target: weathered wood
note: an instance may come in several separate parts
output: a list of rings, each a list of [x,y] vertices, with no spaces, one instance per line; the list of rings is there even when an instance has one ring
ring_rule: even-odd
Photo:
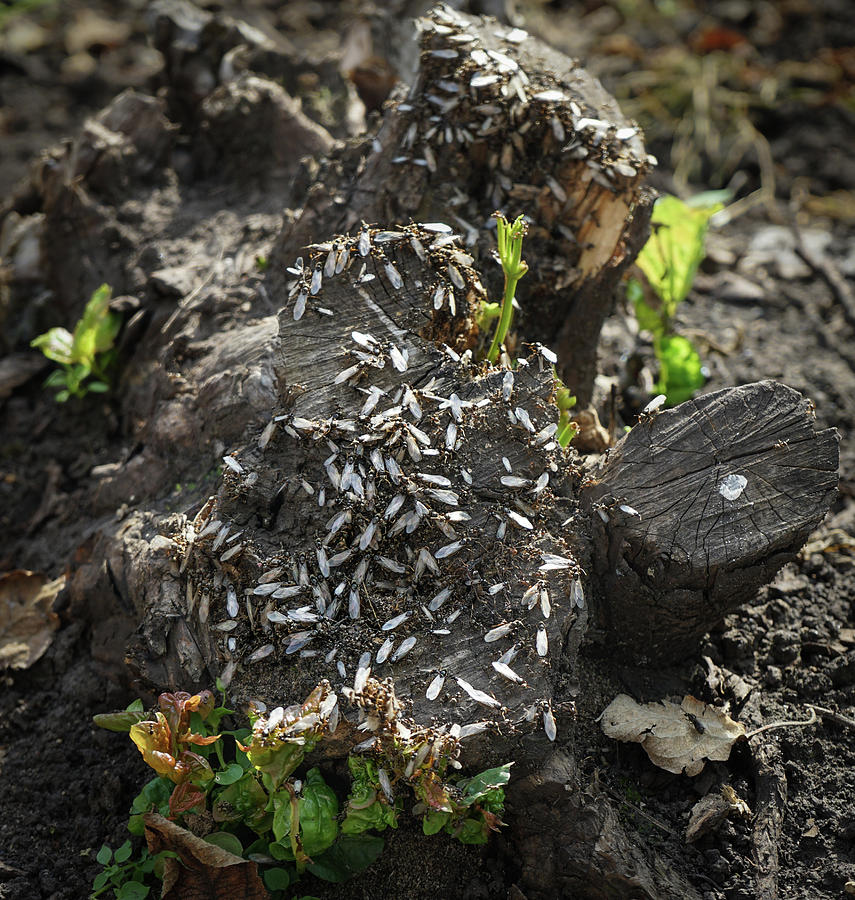
[[[701,894],[663,857],[645,851],[636,836],[625,830],[609,798],[595,789],[588,791],[579,789],[579,776],[572,756],[559,750],[552,754],[537,773],[511,784],[508,794],[508,809],[516,819],[512,843],[522,865],[520,886],[529,900],[563,897],[601,899],[623,897],[651,900],[699,900]]]
[[[495,240],[481,230],[497,208],[512,216],[525,212],[531,221],[523,255],[531,268],[517,290],[521,305],[520,328],[527,338],[560,348],[559,373],[584,406],[590,401],[596,368],[596,349],[602,322],[612,309],[614,292],[621,274],[645,241],[653,196],[640,187],[649,164],[638,129],[623,118],[617,105],[596,80],[565,56],[522,32],[440,6],[419,22],[422,50],[419,71],[407,96],[390,105],[377,136],[333,154],[318,176],[298,220],[284,230],[273,259],[287,265],[305,245],[354,228],[361,222],[447,221],[463,234],[487,279],[491,297],[501,296],[501,279],[491,262]]]
[[[691,652],[699,638],[731,610],[752,597],[796,553],[827,512],[837,490],[838,445],[835,430],[815,431],[812,404],[791,388],[771,381],[711,393],[639,422],[610,453],[602,468],[581,491],[583,505],[590,511],[595,559],[593,574],[599,595],[598,618],[611,649],[619,645],[648,660]]]
[[[752,855],[756,864],[755,887],[757,900],[778,900],[779,849],[787,797],[787,780],[783,762],[783,756],[777,742],[760,742],[753,748],[752,765],[756,788],[756,807],[752,838]]]
[[[176,596],[193,598],[183,615],[196,668],[227,669],[233,695],[240,700],[267,695],[301,696],[322,678],[349,684],[362,653],[370,653],[374,675],[391,676],[415,719],[491,723],[489,740],[474,741],[468,758],[499,757],[511,746],[522,765],[527,752],[539,760],[548,741],[542,730],[567,635],[575,629],[577,649],[588,614],[572,582],[581,578],[584,549],[573,527],[574,453],[562,451],[553,438],[558,416],[551,363],[539,352],[521,360],[516,373],[478,369],[442,345],[465,344],[484,289],[453,243],[442,243],[443,229],[412,226],[400,232],[370,230],[314,248],[297,276],[289,305],[280,315],[276,375],[282,400],[257,441],[232,454],[240,473],[227,469],[222,489],[202,520],[178,537],[188,541],[187,585],[182,581]],[[408,637],[416,644],[405,657],[376,661],[387,638],[397,650]],[[515,684],[491,665],[514,646],[517,655],[507,663],[523,684]],[[496,697],[491,708],[471,700],[456,678]],[[268,571],[288,598],[279,600],[259,580]],[[428,685],[445,670],[445,687],[428,701]],[[519,732],[540,734],[529,750],[521,752]],[[214,543],[217,533],[228,526],[237,539]],[[381,626],[403,613],[409,618],[388,631]],[[544,569],[545,553],[567,560]],[[488,632],[505,626],[507,633],[487,642]],[[216,645],[216,660],[200,649]],[[340,483],[352,470],[359,482]]]

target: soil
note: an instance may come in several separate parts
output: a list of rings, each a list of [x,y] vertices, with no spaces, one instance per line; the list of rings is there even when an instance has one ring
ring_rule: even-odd
[[[527,27],[582,58],[631,111],[643,96],[633,72],[662,73],[663,51],[683,52],[717,36],[743,65],[729,86],[757,98],[775,78],[776,100],[751,103],[746,119],[763,138],[730,158],[702,142],[691,178],[695,189],[734,185],[738,197],[759,201],[710,233],[707,258],[676,323],[698,345],[710,375],[704,391],[767,378],[782,380],[813,399],[819,423],[839,429],[841,443],[840,495],[825,525],[812,537],[797,562],[706,639],[694,658],[652,675],[640,668],[616,670],[591,647],[584,661],[575,750],[586,779],[622,802],[626,820],[709,900],[755,898],[752,820],[733,818],[692,845],[683,841],[689,813],[698,798],[726,783],[755,811],[759,780],[753,758],[761,745],[778,757],[787,793],[779,851],[779,896],[798,900],[841,897],[855,877],[855,627],[855,352],[852,298],[855,263],[855,169],[849,151],[855,138],[855,26],[844,0],[821,6],[789,2],[755,9],[750,3],[681,4],[670,18],[642,3],[638,16],[624,21],[619,4],[571,3],[520,4]],[[131,742],[91,725],[92,714],[125,706],[138,693],[121,661],[124,641],[133,626],[130,609],[107,636],[94,607],[70,606],[61,594],[57,610],[62,623],[45,655],[29,669],[5,672],[0,698],[0,899],[85,898],[99,866],[93,857],[102,844],[121,845],[129,803],[148,775]],[[18,386],[0,408],[0,516],[5,538],[0,570],[31,569],[53,577],[92,555],[91,535],[118,504],[90,499],[92,470],[134,453],[133,430],[109,400],[57,406],[40,386],[43,373]],[[27,17],[40,30],[32,40],[0,49],[0,193],[8,194],[41,148],[75,132],[85,118],[128,85],[144,86],[163,62],[147,45],[143,3],[48,5]],[[769,731],[735,748],[728,763],[712,763],[694,780],[653,768],[640,748],[604,739],[595,719],[619,690],[645,700],[691,693],[705,700],[706,658],[732,677],[737,714],[749,729],[775,721],[807,720],[809,703],[837,711],[845,717]],[[370,871],[345,886],[306,885],[323,897],[503,897],[518,882],[520,866],[500,836],[482,851],[450,844],[441,872],[423,862],[418,831],[405,827],[391,836],[384,856]],[[618,385],[621,423],[632,424],[652,385],[653,357],[628,310],[618,307],[602,337],[600,395]],[[329,41],[337,5],[297,3],[274,15],[280,4],[257,1],[249,10],[308,42]],[[661,162],[653,184],[672,190],[687,170],[672,129],[649,124],[649,147]],[[275,236],[282,205],[269,197],[257,197],[261,242]],[[72,41],[88,9],[113,26]],[[181,507],[182,483],[162,491],[164,509]],[[33,333],[23,330],[5,349],[22,352]],[[807,249],[808,263],[798,252],[793,226]],[[773,166],[764,168],[763,146],[768,147]]]

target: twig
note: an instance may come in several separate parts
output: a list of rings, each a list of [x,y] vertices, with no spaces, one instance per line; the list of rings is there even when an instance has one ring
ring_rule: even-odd
[[[805,726],[813,724],[817,721],[817,717],[815,708],[808,706],[811,711],[810,718],[804,721],[782,721],[770,723],[762,726],[746,734],[746,738],[750,739],[766,731],[783,727],[792,727]]]
[[[826,718],[835,723],[851,728],[855,728],[855,720],[834,711],[821,707],[807,704],[807,707],[819,714],[821,718]]]

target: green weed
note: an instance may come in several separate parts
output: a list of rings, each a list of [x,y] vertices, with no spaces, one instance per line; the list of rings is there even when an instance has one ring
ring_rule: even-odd
[[[675,332],[674,323],[677,308],[689,293],[697,270],[705,255],[705,238],[711,218],[723,205],[707,193],[686,204],[675,196],[666,195],[657,199],[652,216],[652,234],[638,256],[637,263],[659,301],[654,304],[648,303],[641,285],[637,279],[630,279],[627,286],[627,298],[633,303],[640,328],[652,332],[655,355],[659,363],[659,380],[653,391],[665,395],[669,405],[675,405],[692,397],[705,381],[700,356],[691,341]]]
[[[121,325],[121,317],[110,310],[111,288],[103,283],[92,295],[72,334],[62,327],[56,327],[32,340],[30,346],[39,349],[49,359],[60,364],[60,368],[54,371],[44,383],[44,387],[59,388],[55,398],[59,402],[65,402],[72,397],[84,397],[88,392],[101,393],[108,391],[110,386],[107,372],[115,357],[114,342]]]
[[[417,800],[412,812],[421,816],[425,835],[442,830],[466,844],[485,844],[490,831],[499,829],[510,764],[461,780],[449,777],[455,768],[459,742],[451,733],[421,726],[403,718],[390,684],[369,679],[360,692],[345,690],[374,734],[374,746],[363,755],[353,754],[347,760],[353,784],[343,804],[317,768],[303,769],[305,757],[330,733],[337,717],[337,696],[324,681],[300,705],[275,709],[267,714],[250,711],[250,728],[220,732],[221,721],[234,712],[216,704],[212,692],[160,694],[156,714],[147,717],[139,700],[120,712],[95,716],[95,723],[110,730],[127,732],[158,776],[147,783],[133,803],[128,828],[132,835],[144,834],[144,814],[152,810],[180,822],[192,812],[213,820],[217,829],[204,839],[260,865],[263,882],[275,898],[282,898],[306,871],[326,881],[341,882],[353,877],[375,861],[385,846],[381,831],[397,827],[407,791]],[[98,890],[124,883],[122,874],[106,868],[95,881]],[[130,863],[130,844],[116,852],[115,861],[126,866],[147,866],[147,858]],[[106,866],[111,862],[106,851],[97,858]]]

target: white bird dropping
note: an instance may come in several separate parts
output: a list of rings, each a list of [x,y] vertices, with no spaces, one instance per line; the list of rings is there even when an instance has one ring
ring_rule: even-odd
[[[744,476],[736,474],[729,474],[720,483],[718,489],[719,493],[727,500],[732,501],[737,500],[743,492],[747,484],[747,480]]]

